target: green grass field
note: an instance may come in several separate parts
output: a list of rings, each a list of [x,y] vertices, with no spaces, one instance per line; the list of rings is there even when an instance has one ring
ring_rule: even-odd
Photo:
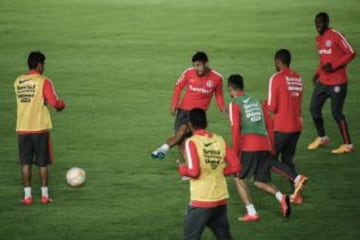
[[[292,67],[301,73],[306,84],[303,108],[305,128],[299,142],[296,159],[299,170],[311,179],[304,192],[305,204],[293,207],[291,219],[282,219],[278,204],[274,199],[251,186],[253,198],[262,219],[259,223],[241,223],[236,220],[245,210],[237,195],[232,179],[228,179],[230,188],[229,215],[234,239],[327,239],[360,239],[360,195],[359,186],[360,152],[338,156],[331,155],[330,150],[341,143],[340,136],[331,115],[328,102],[324,109],[328,134],[332,140],[330,146],[315,152],[306,151],[306,146],[316,135],[308,109],[312,89],[311,78],[318,63],[315,42],[316,33],[313,20],[318,11],[329,11],[332,26],[344,33],[355,49],[360,50],[360,2],[356,0],[335,1],[308,0],[298,1],[274,0],[215,0],[201,1],[181,0],[87,0],[47,0],[25,1],[2,0],[0,4],[0,126],[0,240],[61,239],[73,240],[82,239],[181,239],[184,213],[188,202],[188,182],[180,180],[176,170],[177,149],[173,149],[164,160],[158,161],[150,159],[149,154],[172,134],[173,119],[168,111],[174,84],[184,69],[190,66],[193,53],[199,49],[208,52],[211,66],[226,77],[238,71],[246,78],[246,90],[262,99],[266,98],[268,78],[274,73],[273,55],[278,48],[289,48],[293,56]],[[36,201],[31,207],[18,204],[23,195],[17,151],[17,143],[15,131],[16,105],[12,83],[16,76],[27,71],[26,59],[30,50],[42,50],[47,56],[45,75],[54,81],[58,95],[66,101],[67,107],[62,113],[51,110],[54,128],[52,134],[56,162],[50,169],[51,178],[50,193],[54,203],[45,206],[39,204],[40,191],[37,169],[33,168],[33,195]],[[350,87],[345,108],[353,142],[359,148],[360,127],[356,122],[360,118],[359,101],[360,61],[358,56],[349,66]],[[214,102],[209,109],[209,129],[230,140],[229,120],[220,115]],[[72,166],[84,167],[88,177],[85,187],[71,188],[65,184],[65,172]],[[274,174],[273,179],[280,189],[289,190],[287,181]],[[213,239],[211,232],[206,230],[202,239]],[[226,86],[223,91],[229,101]]]

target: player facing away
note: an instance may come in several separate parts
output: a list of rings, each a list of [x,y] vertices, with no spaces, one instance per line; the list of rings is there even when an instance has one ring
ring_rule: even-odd
[[[315,18],[315,27],[319,34],[316,39],[318,52],[320,59],[320,64],[313,78],[314,88],[311,100],[310,109],[312,117],[318,136],[313,142],[308,145],[308,150],[317,150],[320,146],[329,144],[329,138],[326,134],[324,126],[324,120],[322,114],[322,109],[327,99],[331,98],[331,109],[332,115],[338,126],[343,142],[337,149],[333,149],[332,153],[336,154],[347,153],[354,151],[354,147],[351,141],[347,122],[343,113],[343,107],[347,93],[348,81],[346,66],[355,58],[356,54],[353,48],[344,36],[337,31],[329,27],[329,18],[328,14],[324,12],[319,12]]]
[[[200,239],[205,227],[208,226],[212,231],[216,239],[227,240],[233,239],[230,233],[230,228],[227,213],[227,200],[229,196],[227,184],[225,176],[237,173],[240,169],[240,163],[232,149],[226,143],[222,137],[206,130],[207,125],[206,114],[203,109],[197,108],[189,111],[189,127],[193,135],[185,141],[185,157],[186,163],[179,164],[178,169],[179,174],[184,177],[189,177],[190,191],[190,202],[185,216],[184,227],[184,240],[195,240]]]
[[[17,120],[16,129],[18,137],[18,143],[20,162],[22,166],[22,173],[24,192],[24,197],[20,202],[25,205],[31,205],[33,201],[31,192],[32,164],[38,165],[41,184],[41,190],[42,196],[40,202],[43,204],[47,204],[53,201],[49,198],[48,189],[49,176],[48,167],[53,161],[51,148],[50,131],[52,124],[49,111],[47,105],[54,107],[58,111],[62,111],[65,107],[64,101],[58,99],[56,92],[52,83],[48,78],[42,75],[45,68],[45,55],[38,51],[32,51],[28,57],[28,63],[29,71],[25,74],[18,76],[14,83],[17,102]]]
[[[241,170],[234,179],[237,190],[241,199],[244,203],[247,210],[247,214],[239,218],[240,221],[258,221],[260,217],[256,210],[251,198],[249,190],[247,186],[246,180],[254,175],[255,186],[262,190],[275,196],[281,207],[282,213],[285,218],[289,217],[291,210],[289,197],[278,190],[275,186],[270,183],[271,179],[270,175],[271,161],[271,145],[266,126],[261,103],[256,99],[244,92],[244,85],[242,76],[238,74],[229,75],[228,82],[228,87],[229,93],[232,98],[229,107],[229,114],[231,127],[233,147],[234,151],[241,161]]]
[[[199,108],[205,110],[207,110],[211,102],[212,96],[215,95],[216,102],[221,112],[226,113],[223,94],[223,77],[217,72],[209,67],[208,58],[205,52],[198,51],[192,56],[192,67],[185,70],[176,83],[173,94],[170,110],[172,116],[176,115],[174,127],[174,135],[167,139],[167,141],[151,153],[151,157],[155,159],[163,159],[168,150],[177,144],[181,156],[183,156],[184,148],[184,142],[185,138],[191,135],[190,129],[188,125],[189,117],[189,111],[194,108]],[[184,88],[185,92],[181,100],[180,97]]]
[[[295,191],[294,194],[290,196],[291,201],[299,204],[303,202],[300,192],[296,190],[296,184],[304,184],[307,182],[308,178],[297,173],[296,167],[294,161],[294,157],[297,144],[299,138],[303,127],[303,120],[301,110],[304,84],[299,74],[291,69],[290,70],[291,58],[291,54],[289,50],[285,49],[280,49],[275,53],[274,62],[277,73],[271,76],[269,83],[267,104],[265,106],[268,111],[272,114],[274,137],[274,145],[276,158],[281,154],[281,162],[287,165],[298,178],[294,181],[290,181],[292,191]]]

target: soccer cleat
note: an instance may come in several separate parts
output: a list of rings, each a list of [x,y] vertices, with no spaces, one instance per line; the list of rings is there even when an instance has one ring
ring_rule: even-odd
[[[323,137],[318,137],[311,143],[307,146],[307,149],[310,150],[315,150],[319,148],[320,146],[324,146],[328,144],[330,140],[329,137],[325,136]]]
[[[52,202],[52,201],[53,200],[48,197],[43,196],[40,201],[42,204],[48,204]]]
[[[350,145],[346,144],[343,144],[338,147],[340,148],[334,149],[332,151],[332,153],[335,154],[349,153],[355,151],[355,149],[353,145],[351,143]]]
[[[292,204],[301,205],[303,203],[303,199],[300,194],[291,194],[290,197],[290,203]]]
[[[303,191],[304,187],[308,181],[308,178],[307,177],[303,175],[299,175],[300,177],[299,181],[296,183],[295,184],[295,188],[294,195],[298,195]]]
[[[27,205],[31,205],[33,201],[32,202],[32,197],[29,197],[25,198],[20,201],[22,203],[20,204]]]
[[[252,222],[260,220],[260,216],[256,213],[255,215],[251,215],[247,214],[242,217],[239,217],[238,219],[239,221],[248,222]]]
[[[291,208],[290,203],[289,196],[285,195],[284,194],[280,203],[282,212],[284,217],[287,218],[289,217],[291,212]]]
[[[163,159],[165,157],[165,153],[158,150],[156,150],[151,153],[151,157],[154,159]]]

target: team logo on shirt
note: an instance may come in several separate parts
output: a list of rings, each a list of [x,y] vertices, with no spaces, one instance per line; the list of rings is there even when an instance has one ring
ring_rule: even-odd
[[[214,82],[212,80],[208,80],[206,83],[206,86],[210,88],[214,86]]]
[[[22,80],[19,80],[19,84],[22,84],[31,80],[32,79],[26,79]]]
[[[332,41],[330,40],[326,40],[325,45],[327,47],[331,47],[332,45]]]
[[[337,93],[339,93],[341,90],[340,86],[335,86],[334,88],[334,92]]]

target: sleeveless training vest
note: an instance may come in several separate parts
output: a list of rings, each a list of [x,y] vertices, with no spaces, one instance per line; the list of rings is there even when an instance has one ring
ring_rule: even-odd
[[[17,118],[16,131],[25,131],[33,132],[51,129],[52,125],[50,116],[49,111],[44,101],[43,92],[43,87],[46,77],[39,74],[31,74],[27,75],[21,75],[15,80],[14,85],[17,101]]]

